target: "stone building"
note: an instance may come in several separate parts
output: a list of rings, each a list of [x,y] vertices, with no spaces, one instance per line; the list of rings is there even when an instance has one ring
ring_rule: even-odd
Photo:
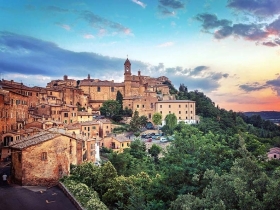
[[[0,127],[1,133],[5,133],[6,132],[23,128],[23,126],[27,123],[29,119],[28,114],[28,96],[25,95],[12,90],[6,90],[0,89],[1,100],[0,101],[1,102],[0,107]]]
[[[192,124],[197,123],[196,118],[196,112],[195,105],[195,101],[187,100],[167,100],[165,101],[160,101],[156,102],[156,112],[161,113],[162,115],[162,125],[165,125],[165,119],[166,115],[175,113],[174,114],[176,115],[177,119],[178,122],[182,121],[188,124]]]
[[[99,109],[104,101],[109,100],[115,100],[118,90],[123,96],[123,108],[127,107],[134,111],[138,109],[139,115],[146,115],[150,120],[152,115],[155,111],[155,104],[160,98],[156,92],[160,92],[162,95],[166,95],[170,96],[169,89],[167,85],[163,84],[165,80],[169,81],[167,77],[152,78],[148,76],[142,76],[140,71],[138,71],[138,75],[132,75],[131,62],[127,59],[124,64],[124,81],[120,83],[113,82],[114,80],[110,81],[106,80],[102,81],[98,79],[91,79],[89,74],[88,78],[80,81],[79,86],[83,91],[89,98],[89,103],[95,111]]]
[[[123,135],[111,135],[113,136],[108,136],[102,139],[101,141],[101,145],[104,147],[112,149],[115,152],[122,153],[124,149],[129,148],[131,143],[131,139],[128,138]]]
[[[70,171],[70,164],[77,164],[77,140],[73,137],[58,133],[53,133],[44,131],[36,135],[21,139],[15,142],[11,143],[10,147],[12,156],[11,175],[13,181],[22,185],[31,185],[50,186],[56,184],[60,178],[61,178],[65,175],[69,175]]]

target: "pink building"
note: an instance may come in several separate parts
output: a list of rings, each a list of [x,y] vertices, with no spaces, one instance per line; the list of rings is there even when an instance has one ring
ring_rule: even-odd
[[[280,160],[280,148],[278,147],[274,147],[272,148],[271,148],[267,154],[269,160],[274,159],[276,159]]]

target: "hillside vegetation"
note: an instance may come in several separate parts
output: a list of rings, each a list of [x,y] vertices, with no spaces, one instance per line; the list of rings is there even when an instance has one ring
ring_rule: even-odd
[[[272,123],[257,116],[247,117],[243,114],[219,108],[206,96],[202,93],[197,91],[188,91],[185,86],[181,85],[178,91],[174,91],[178,100],[192,100],[196,101],[197,114],[201,116],[201,124],[193,125],[179,124],[174,128],[175,138],[163,153],[156,144],[147,152],[145,144],[140,140],[133,141],[130,148],[121,153],[109,153],[107,162],[103,163],[101,167],[96,166],[92,163],[85,163],[71,168],[71,176],[62,178],[69,188],[78,192],[79,187],[85,192],[85,196],[79,194],[78,196],[89,209],[107,208],[112,209],[136,209],[159,210],[170,209],[174,210],[201,209],[279,209],[280,203],[280,160],[267,161],[266,153],[271,146],[280,146],[279,128]],[[164,157],[159,158],[160,151]]]

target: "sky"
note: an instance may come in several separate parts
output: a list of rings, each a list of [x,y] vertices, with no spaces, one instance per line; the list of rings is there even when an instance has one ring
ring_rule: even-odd
[[[280,111],[280,0],[274,0],[58,0],[50,0],[46,1],[38,0],[0,0],[0,79],[12,80],[23,83],[28,86],[40,86],[45,87],[50,80],[63,79],[63,74],[76,80],[87,78],[88,73],[93,78],[123,82],[124,61],[128,58],[132,65],[132,73],[136,75],[139,69],[143,75],[154,77],[167,76],[177,89],[181,83],[187,86],[189,91],[197,90],[205,93],[217,105],[228,110],[241,111]]]

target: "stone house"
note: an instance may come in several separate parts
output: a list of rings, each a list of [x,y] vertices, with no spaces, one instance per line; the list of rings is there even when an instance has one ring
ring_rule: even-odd
[[[12,156],[11,155],[12,162],[11,169],[11,173],[12,181],[19,184],[24,185],[31,185],[50,186],[58,183],[59,179],[65,175],[69,175],[70,171],[70,164],[77,164],[77,139],[71,136],[63,134],[52,132],[43,131],[33,136],[21,139],[15,142],[11,143],[10,147]]]
[[[109,136],[102,139],[101,142],[102,147],[110,148],[111,149],[115,152],[117,152],[122,153],[124,149],[129,148],[131,143],[131,139],[128,138],[123,135],[111,135],[113,136]]]

